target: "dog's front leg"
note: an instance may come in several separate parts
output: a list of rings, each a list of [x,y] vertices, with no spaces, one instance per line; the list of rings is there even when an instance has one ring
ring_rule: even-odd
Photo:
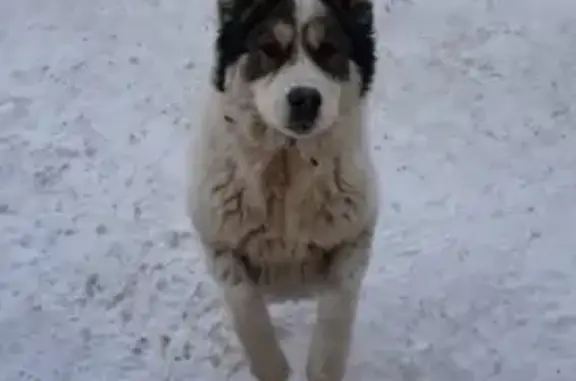
[[[244,284],[224,287],[224,299],[232,319],[234,328],[244,349],[250,365],[251,372],[258,381],[285,381],[289,378],[290,370],[287,360],[280,347],[265,303],[261,296],[253,286]]]
[[[351,340],[357,305],[358,286],[353,286],[331,291],[319,298],[317,313],[317,321],[313,331],[311,344],[309,350],[307,369],[307,375],[308,381],[341,381],[344,376]]]
[[[347,363],[352,337],[352,332],[355,320],[360,290],[364,276],[370,260],[372,233],[368,228],[360,234],[355,241],[341,246],[333,255],[333,260],[328,280],[332,284],[326,292],[319,297],[317,312],[317,320],[312,335],[312,340],[310,345],[306,372],[308,381],[341,381],[346,371]]]

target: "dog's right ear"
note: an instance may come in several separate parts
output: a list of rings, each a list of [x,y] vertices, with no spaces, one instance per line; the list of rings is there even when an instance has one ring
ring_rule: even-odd
[[[233,20],[240,21],[238,22],[246,21],[250,13],[252,13],[256,8],[264,3],[270,0],[218,0],[218,20],[220,25],[231,22]]]
[[[217,4],[218,10],[218,22],[221,26],[224,23],[230,22],[232,19],[233,13],[233,9],[235,1],[233,0],[218,0]]]
[[[213,82],[216,88],[220,91],[224,91],[226,69],[239,58],[242,54],[246,52],[246,40],[248,35],[255,27],[261,23],[280,1],[287,1],[285,0],[218,0],[218,34],[215,45],[216,51],[216,61],[214,72]]]
[[[218,91],[223,92],[225,85],[226,69],[233,63],[246,51],[245,39],[249,31],[250,17],[259,4],[266,0],[217,0],[218,34],[215,44],[216,55],[216,59],[213,76],[213,84]]]

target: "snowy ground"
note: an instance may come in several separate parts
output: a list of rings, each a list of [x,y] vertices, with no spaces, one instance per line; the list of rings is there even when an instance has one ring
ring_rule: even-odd
[[[207,80],[213,22],[212,7],[199,0],[0,0],[0,381],[58,381],[222,380],[230,372],[234,381],[248,379],[235,338],[221,321],[222,309],[208,280],[183,211],[183,158],[187,132],[192,128],[200,90]],[[576,374],[576,97],[576,2],[572,0],[389,0],[389,12],[379,3],[380,63],[372,116],[375,153],[379,160],[386,208],[375,248],[376,257],[366,282],[348,380],[370,381],[573,381]],[[292,363],[302,366],[313,315],[309,306],[286,305],[273,312]]]

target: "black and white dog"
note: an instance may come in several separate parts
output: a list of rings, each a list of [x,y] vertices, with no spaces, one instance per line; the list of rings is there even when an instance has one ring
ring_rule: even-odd
[[[203,119],[198,127],[199,135],[190,148],[188,206],[191,220],[201,239],[211,273],[219,284],[235,330],[245,350],[252,373],[258,381],[285,381],[290,377],[290,368],[276,338],[267,308],[267,301],[306,298],[318,298],[317,322],[310,345],[307,372],[308,381],[340,381],[345,373],[359,291],[370,257],[371,244],[378,213],[377,181],[371,160],[364,122],[364,108],[373,79],[376,62],[372,2],[368,0],[218,0],[219,29],[215,47],[213,86]]]

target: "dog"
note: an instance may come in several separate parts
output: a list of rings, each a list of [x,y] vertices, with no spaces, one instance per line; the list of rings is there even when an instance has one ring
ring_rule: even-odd
[[[313,331],[306,370],[308,381],[341,381],[345,374],[361,285],[370,262],[372,241],[378,216],[378,194],[376,173],[371,157],[365,125],[366,103],[372,87],[376,63],[373,6],[371,0],[218,0],[218,26],[208,102],[189,151],[188,214],[204,250],[207,267],[218,285],[233,326],[246,355],[252,375],[259,381],[288,381],[292,371],[279,345],[268,310],[268,303],[312,298],[317,301],[317,321]]]

